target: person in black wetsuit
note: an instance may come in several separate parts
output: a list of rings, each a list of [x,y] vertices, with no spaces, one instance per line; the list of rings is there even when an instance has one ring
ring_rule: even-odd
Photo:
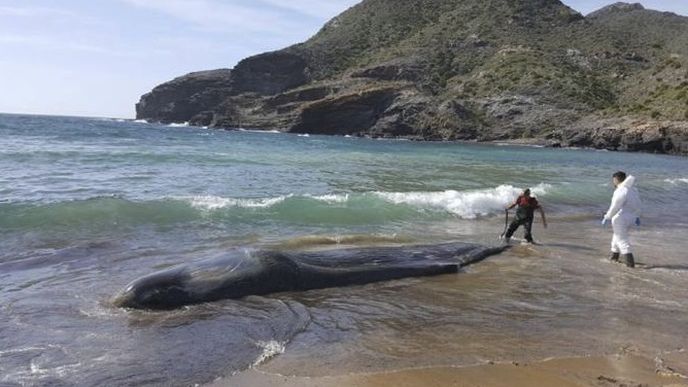
[[[542,217],[543,225],[547,229],[547,223],[544,210],[536,198],[532,197],[530,189],[527,189],[516,199],[517,200],[506,208],[507,212],[517,206],[516,216],[509,226],[504,236],[506,242],[508,243],[519,226],[523,226],[525,233],[525,240],[529,243],[533,243],[532,230],[532,225],[534,218],[534,211],[538,209]]]

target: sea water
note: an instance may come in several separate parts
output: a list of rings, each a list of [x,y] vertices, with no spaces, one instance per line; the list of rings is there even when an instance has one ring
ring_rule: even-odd
[[[688,159],[673,156],[465,143],[435,143],[217,130],[123,120],[15,115],[0,115],[0,383],[42,385],[190,384],[207,382],[254,366],[289,374],[321,374],[439,364],[464,365],[489,360],[607,353],[629,344],[651,353],[678,349],[686,344],[688,263],[683,252],[688,248]],[[504,226],[504,207],[530,186],[551,219],[548,231],[535,224],[535,235],[543,246],[520,247],[456,275],[225,301],[164,312],[128,311],[112,307],[109,298],[133,279],[173,265],[214,256],[235,247],[305,248],[323,245],[335,247],[439,242],[457,240],[494,245]],[[636,175],[644,206],[642,226],[633,232],[638,258],[647,268],[633,272],[605,261],[611,231],[598,226],[612,193],[610,175],[620,169]]]

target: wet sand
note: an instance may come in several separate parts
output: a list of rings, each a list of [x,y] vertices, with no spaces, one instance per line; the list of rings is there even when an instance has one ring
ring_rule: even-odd
[[[680,251],[685,248],[683,236],[651,225],[634,231],[633,237],[641,268],[633,270],[608,262],[605,257],[611,230],[598,228],[589,217],[558,218],[554,216],[549,231],[536,226],[536,238],[544,242],[539,246],[516,245],[510,251],[470,268],[456,276],[442,276],[380,286],[336,289],[321,296],[328,301],[327,308],[342,309],[333,322],[330,312],[321,314],[322,299],[311,299],[309,294],[295,297],[309,306],[313,321],[310,327],[285,346],[285,350],[249,370],[215,382],[213,386],[573,386],[688,386],[688,341],[685,297],[688,268]],[[467,240],[486,233],[491,224],[478,222],[471,225],[447,224],[445,229]],[[353,317],[358,334],[347,335]],[[346,292],[350,298],[337,299]]]
[[[365,374],[354,374],[326,377],[311,377],[283,376],[255,370],[248,371],[234,377],[216,382],[211,386],[241,386],[250,387],[269,386],[300,387],[344,386],[377,387],[384,386],[407,387],[425,386],[488,387],[520,387],[543,386],[569,387],[632,386],[688,386],[688,352],[677,352],[652,360],[640,356],[627,354],[604,357],[596,357],[557,359],[526,363],[515,362],[465,367],[434,367]]]

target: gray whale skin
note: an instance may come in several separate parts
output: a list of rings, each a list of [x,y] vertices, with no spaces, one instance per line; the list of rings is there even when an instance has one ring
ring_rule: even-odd
[[[236,299],[251,295],[261,295],[289,291],[299,291],[364,284],[410,277],[430,276],[458,272],[460,268],[502,252],[506,247],[491,247],[457,242],[435,245],[419,245],[413,246],[352,248],[302,252],[252,249],[235,249],[219,257],[182,265],[148,275],[132,282],[113,299],[114,306],[141,309],[172,309],[187,305],[226,299]]]

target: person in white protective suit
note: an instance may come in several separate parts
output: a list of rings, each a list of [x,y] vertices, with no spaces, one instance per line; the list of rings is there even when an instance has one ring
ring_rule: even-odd
[[[603,227],[611,220],[613,231],[613,236],[611,244],[611,251],[610,260],[617,262],[622,258],[628,267],[635,268],[635,262],[629,238],[629,231],[633,224],[640,225],[641,201],[638,191],[634,185],[636,180],[634,176],[628,176],[623,172],[618,172],[613,175],[612,180],[615,189],[609,210],[604,216],[602,223]]]

